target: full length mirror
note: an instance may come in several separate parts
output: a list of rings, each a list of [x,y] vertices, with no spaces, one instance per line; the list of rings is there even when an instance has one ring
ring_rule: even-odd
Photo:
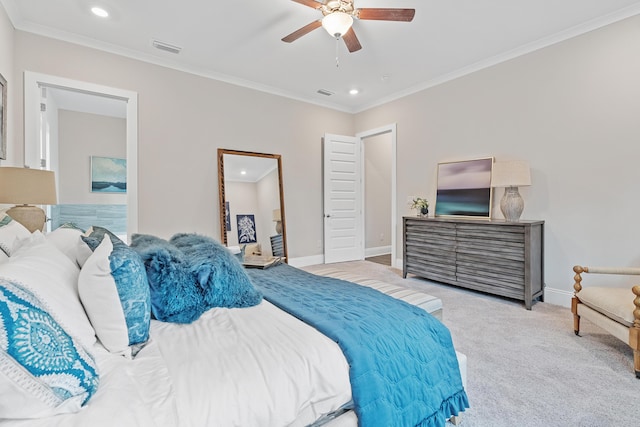
[[[222,149],[218,149],[218,171],[221,241],[228,246],[244,246],[246,255],[278,256],[287,257],[286,228],[284,204],[281,156],[277,154],[268,154]]]

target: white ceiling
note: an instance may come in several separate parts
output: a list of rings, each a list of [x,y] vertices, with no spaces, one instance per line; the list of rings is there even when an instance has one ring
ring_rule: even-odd
[[[341,40],[339,44],[321,27],[290,44],[281,41],[282,37],[321,17],[321,12],[288,0],[94,0],[0,0],[16,28],[97,48],[165,66],[349,112],[357,112],[456,77],[640,13],[640,1],[624,0],[355,0],[355,7],[415,8],[416,12],[413,22],[355,21],[354,29],[363,47],[360,51],[350,54]],[[178,56],[152,47],[154,39],[181,47]],[[96,18],[88,9],[99,4],[111,13],[108,19]],[[320,88],[335,93],[329,97],[317,93]],[[355,96],[348,93],[353,87],[361,91]],[[340,64],[336,68],[336,46]]]

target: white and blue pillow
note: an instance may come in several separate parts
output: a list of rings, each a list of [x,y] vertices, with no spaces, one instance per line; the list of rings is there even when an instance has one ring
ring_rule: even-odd
[[[0,414],[6,419],[37,418],[63,413],[78,412],[97,390],[99,378],[95,362],[92,357],[77,340],[67,333],[48,311],[35,294],[16,282],[0,277],[0,394],[3,398],[0,402]]]
[[[81,269],[78,281],[78,291],[83,305],[100,341],[106,349],[113,353],[121,354],[127,357],[132,356],[131,347],[146,342],[149,336],[151,310],[150,293],[145,267],[139,255],[125,244],[114,245],[110,237],[104,233],[102,239]],[[96,239],[82,237],[90,246],[94,246]]]
[[[5,259],[11,256],[16,242],[21,239],[28,238],[31,234],[28,229],[5,213],[0,213],[0,252],[5,255],[0,259]]]

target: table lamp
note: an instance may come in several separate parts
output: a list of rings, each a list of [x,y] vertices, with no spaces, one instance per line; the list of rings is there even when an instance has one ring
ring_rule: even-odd
[[[282,227],[281,210],[279,209],[274,209],[272,212],[272,220],[276,223],[275,227],[277,234],[282,234]]]
[[[504,187],[505,191],[500,203],[501,210],[507,222],[518,222],[524,208],[524,202],[518,190],[518,187],[531,185],[530,169],[528,163],[524,161],[503,161],[501,162],[495,162],[493,166],[491,183],[492,187]]]
[[[10,167],[0,167],[0,203],[17,205],[6,211],[7,215],[24,226],[31,232],[38,230],[43,231],[46,220],[45,212],[41,208],[33,205],[53,205],[57,203],[56,194],[55,176],[53,171],[26,168]]]

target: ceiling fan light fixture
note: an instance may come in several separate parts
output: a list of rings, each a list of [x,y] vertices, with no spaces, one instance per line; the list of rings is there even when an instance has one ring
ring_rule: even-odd
[[[353,23],[353,17],[345,12],[335,11],[325,16],[322,20],[322,25],[329,34],[333,37],[337,38],[343,36],[351,27]]]

